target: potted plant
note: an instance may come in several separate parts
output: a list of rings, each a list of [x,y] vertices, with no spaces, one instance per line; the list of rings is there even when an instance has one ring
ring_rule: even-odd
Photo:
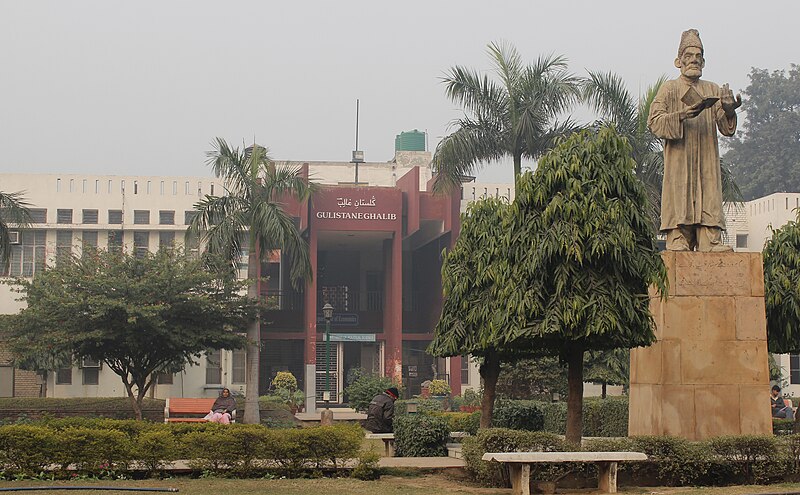
[[[293,414],[302,411],[305,399],[305,395],[297,386],[297,381],[291,372],[285,371],[281,371],[276,374],[271,383],[273,388],[273,395],[277,397],[279,401],[287,405]]]

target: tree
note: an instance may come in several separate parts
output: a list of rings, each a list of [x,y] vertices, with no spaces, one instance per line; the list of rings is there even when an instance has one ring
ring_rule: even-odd
[[[596,383],[600,383],[602,388],[601,397],[607,398],[607,385],[621,385],[625,386],[629,384],[630,364],[630,350],[624,348],[601,351],[588,351],[585,357],[584,368],[584,379],[589,382]]]
[[[457,356],[467,353],[480,358],[479,370],[483,383],[480,426],[485,429],[491,426],[498,378],[502,361],[512,359],[514,348],[505,345],[503,328],[495,327],[496,314],[505,310],[502,301],[494,298],[495,286],[506,282],[502,277],[506,261],[502,247],[503,238],[510,234],[503,227],[504,218],[509,206],[504,200],[491,197],[468,204],[466,213],[462,217],[461,231],[452,249],[444,255],[442,270],[443,305],[440,319],[436,326],[433,340],[427,351],[436,356]]]
[[[650,213],[655,225],[660,225],[661,192],[664,172],[663,151],[661,140],[651,133],[647,124],[651,105],[666,77],[662,76],[637,99],[633,98],[620,77],[612,72],[605,73],[589,71],[589,77],[583,82],[582,97],[601,118],[600,124],[613,126],[619,135],[627,139],[631,147],[631,155],[635,163],[635,174],[645,184],[650,206]],[[723,200],[727,202],[742,202],[742,194],[729,168],[723,162],[721,170],[723,193]]]
[[[800,353],[800,282],[800,222],[791,221],[782,227],[773,231],[772,237],[766,242],[763,252],[764,274],[768,345],[769,351],[773,353]]]
[[[582,419],[584,353],[588,350],[603,350],[650,345],[655,340],[653,319],[649,311],[648,289],[651,285],[663,292],[666,282],[666,271],[657,249],[654,230],[647,216],[647,196],[642,183],[635,177],[630,145],[609,126],[596,131],[582,131],[563,141],[540,160],[535,174],[527,173],[520,178],[517,195],[503,228],[509,232],[510,243],[503,250],[509,258],[494,298],[503,302],[504,311],[498,313],[495,326],[510,329],[505,338],[507,344],[550,352],[567,364],[569,389],[566,440],[580,444]]]
[[[298,284],[301,280],[310,278],[312,271],[307,243],[301,236],[292,218],[284,209],[284,199],[291,198],[302,201],[309,198],[314,188],[296,167],[278,166],[270,159],[266,148],[254,145],[243,150],[229,146],[222,138],[216,138],[213,150],[207,153],[207,163],[218,177],[225,180],[225,196],[208,195],[194,206],[198,213],[192,221],[187,236],[200,236],[209,252],[222,256],[233,266],[238,266],[241,251],[245,246],[249,256],[247,273],[250,297],[258,298],[261,260],[270,251],[280,249],[290,253],[290,274],[293,283]],[[258,403],[259,390],[260,320],[255,317],[248,327],[246,359],[246,393],[243,423],[260,423]]]
[[[79,257],[71,257],[31,279],[18,279],[13,282],[21,292],[28,305],[20,313],[11,317],[7,336],[10,348],[19,362],[57,362],[65,355],[77,360],[86,358],[102,362],[122,379],[137,418],[141,419],[141,402],[159,373],[174,373],[193,363],[205,350],[241,348],[246,339],[234,332],[253,316],[256,307],[254,301],[240,295],[241,284],[229,276],[207,268],[203,261],[190,258],[175,250],[163,250],[143,257],[92,250]]]
[[[750,75],[750,84],[744,92],[746,98],[742,106],[746,116],[743,128],[729,141],[730,149],[724,156],[737,180],[741,184],[744,197],[749,200],[776,192],[800,191],[800,66],[792,64],[788,72],[781,70],[769,72],[765,69],[752,68]]]
[[[525,65],[514,46],[492,43],[488,47],[488,53],[494,65],[494,72],[499,81],[464,67],[454,65],[443,80],[448,98],[464,108],[465,116],[455,122],[457,129],[440,142],[435,152],[432,165],[437,174],[435,185],[436,190],[450,190],[460,187],[463,176],[474,174],[479,165],[510,156],[513,161],[515,182],[521,172],[522,158],[535,159],[552,147],[555,138],[573,130],[575,126],[569,119],[558,123],[557,117],[571,108],[580,95],[579,79],[568,71],[566,58],[559,56],[540,57],[535,63]]]
[[[534,358],[521,359],[514,362],[502,363],[497,386],[497,394],[499,398],[518,399],[537,399],[549,401],[553,398],[553,393],[566,397],[568,392],[566,370],[557,357],[549,356],[539,356]]]
[[[29,209],[30,205],[25,200],[21,192],[15,192],[7,193],[0,191],[0,273],[4,273],[8,269],[11,250],[11,243],[10,232],[12,227],[22,228],[26,227],[31,223],[31,219]]]

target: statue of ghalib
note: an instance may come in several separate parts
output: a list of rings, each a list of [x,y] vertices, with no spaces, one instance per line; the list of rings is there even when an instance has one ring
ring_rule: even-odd
[[[664,140],[664,176],[662,194],[660,230],[667,234],[667,249],[673,251],[692,251],[722,252],[732,250],[722,242],[722,232],[726,227],[723,213],[721,175],[717,131],[726,136],[733,136],[737,123],[736,110],[742,103],[741,96],[734,97],[727,83],[720,88],[717,84],[700,79],[705,65],[703,46],[697,30],[691,29],[682,33],[678,54],[673,64],[682,72],[679,78],[665,82],[660,88],[651,106],[648,125],[653,134]]]

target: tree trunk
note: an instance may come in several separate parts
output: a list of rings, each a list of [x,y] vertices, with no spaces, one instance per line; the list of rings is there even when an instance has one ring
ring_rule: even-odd
[[[142,414],[141,399],[137,400],[137,398],[133,392],[133,384],[129,383],[123,378],[123,382],[126,388],[127,393],[132,405],[136,419],[141,421],[143,418]]]
[[[606,399],[607,395],[607,384],[606,382],[602,382],[602,388],[601,397],[602,399]]]
[[[254,321],[248,326],[247,333],[246,362],[246,384],[243,423],[250,424],[260,424],[260,414],[258,401],[259,393],[260,345],[261,340],[260,329],[260,319],[258,314]],[[248,279],[249,283],[248,292],[249,297],[260,299],[260,290],[258,281],[260,277],[260,258],[258,254],[258,246],[251,242],[248,264]]]
[[[568,390],[567,413],[565,440],[570,443],[576,446],[580,446],[582,434],[582,414],[583,392],[583,359],[584,351],[582,347],[577,347],[567,350],[568,380]]]
[[[521,174],[521,153],[514,153],[513,159],[514,173],[514,179],[515,191],[519,190],[518,189],[518,184],[519,178]]]
[[[496,395],[496,387],[500,371],[500,363],[499,356],[494,352],[489,352],[485,357],[479,371],[483,382],[484,389],[481,404],[480,428],[490,428],[492,425],[493,409]]]

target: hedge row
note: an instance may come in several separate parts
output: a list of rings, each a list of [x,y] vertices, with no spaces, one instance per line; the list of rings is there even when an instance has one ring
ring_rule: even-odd
[[[648,455],[648,461],[620,463],[620,474],[626,473],[634,479],[634,484],[643,485],[652,480],[662,485],[723,485],[743,483],[760,483],[774,481],[800,474],[800,435],[791,435],[782,437],[743,435],[720,437],[708,441],[694,442],[674,437],[639,437],[590,440],[581,449],[587,451],[629,451],[642,452]],[[530,432],[497,428],[480,430],[476,437],[464,439],[463,453],[468,473],[477,481],[491,486],[509,486],[507,468],[499,464],[481,461],[484,452],[544,451],[575,450],[554,434],[541,432]],[[581,473],[592,478],[594,469],[591,465],[567,464],[535,465],[532,469],[531,478],[544,481],[557,479],[567,472]]]
[[[270,471],[293,477],[308,469],[335,468],[337,462],[358,457],[364,433],[357,425],[343,425],[297,429],[271,429],[258,425],[198,423],[164,424],[127,420],[69,418],[49,421],[43,423],[0,426],[0,463],[6,475],[33,475],[48,470],[63,475],[68,468],[86,474],[95,475],[136,471],[152,474],[166,467],[172,461],[184,458],[195,471],[228,472],[241,476]]]

